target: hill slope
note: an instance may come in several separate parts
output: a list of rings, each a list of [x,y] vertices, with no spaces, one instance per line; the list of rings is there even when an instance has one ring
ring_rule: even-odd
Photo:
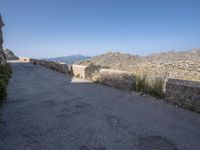
[[[148,75],[149,78],[160,77],[169,77],[174,78],[191,80],[200,81],[200,49],[192,49],[194,50],[180,51],[172,51],[155,54],[143,57],[127,54],[116,52],[117,53],[109,52],[107,53],[102,55],[96,56],[84,61],[83,61],[78,64],[87,65],[88,65],[92,63],[96,65],[100,65],[104,67],[132,72],[136,74],[144,75],[144,74]]]

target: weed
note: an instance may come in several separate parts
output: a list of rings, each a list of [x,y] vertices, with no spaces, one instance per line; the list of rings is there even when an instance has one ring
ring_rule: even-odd
[[[155,80],[150,80],[152,81],[147,80],[147,75],[142,76],[138,75],[136,75],[135,78],[135,80],[132,87],[133,90],[138,92],[142,92],[150,95],[154,97],[161,98],[164,96],[163,88],[164,84],[164,80],[161,78],[155,78]]]

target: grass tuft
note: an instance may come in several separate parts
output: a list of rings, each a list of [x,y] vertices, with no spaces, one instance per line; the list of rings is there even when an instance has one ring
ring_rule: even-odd
[[[142,76],[138,75],[135,76],[135,81],[134,81],[132,89],[135,91],[144,93],[152,96],[157,98],[161,98],[164,97],[163,87],[164,85],[164,80],[161,78],[155,78],[155,79],[150,81],[148,80],[147,79],[147,75]]]

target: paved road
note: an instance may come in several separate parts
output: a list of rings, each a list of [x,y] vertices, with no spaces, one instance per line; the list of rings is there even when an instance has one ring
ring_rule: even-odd
[[[27,63],[13,63],[13,75],[8,88],[9,93],[7,100],[0,109],[0,150],[200,150],[200,114],[179,108],[164,102],[151,100],[137,95],[133,93],[121,91],[100,85],[95,84],[79,79],[73,79],[69,76],[47,69]]]

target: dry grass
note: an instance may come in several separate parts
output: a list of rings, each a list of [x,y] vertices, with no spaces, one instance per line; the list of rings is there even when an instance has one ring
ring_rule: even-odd
[[[162,98],[164,95],[163,88],[164,84],[164,80],[161,78],[155,78],[155,79],[150,81],[148,80],[146,75],[142,76],[138,75],[136,75],[135,80],[133,84],[133,85],[132,89],[135,91],[144,93],[152,96],[158,98]]]

